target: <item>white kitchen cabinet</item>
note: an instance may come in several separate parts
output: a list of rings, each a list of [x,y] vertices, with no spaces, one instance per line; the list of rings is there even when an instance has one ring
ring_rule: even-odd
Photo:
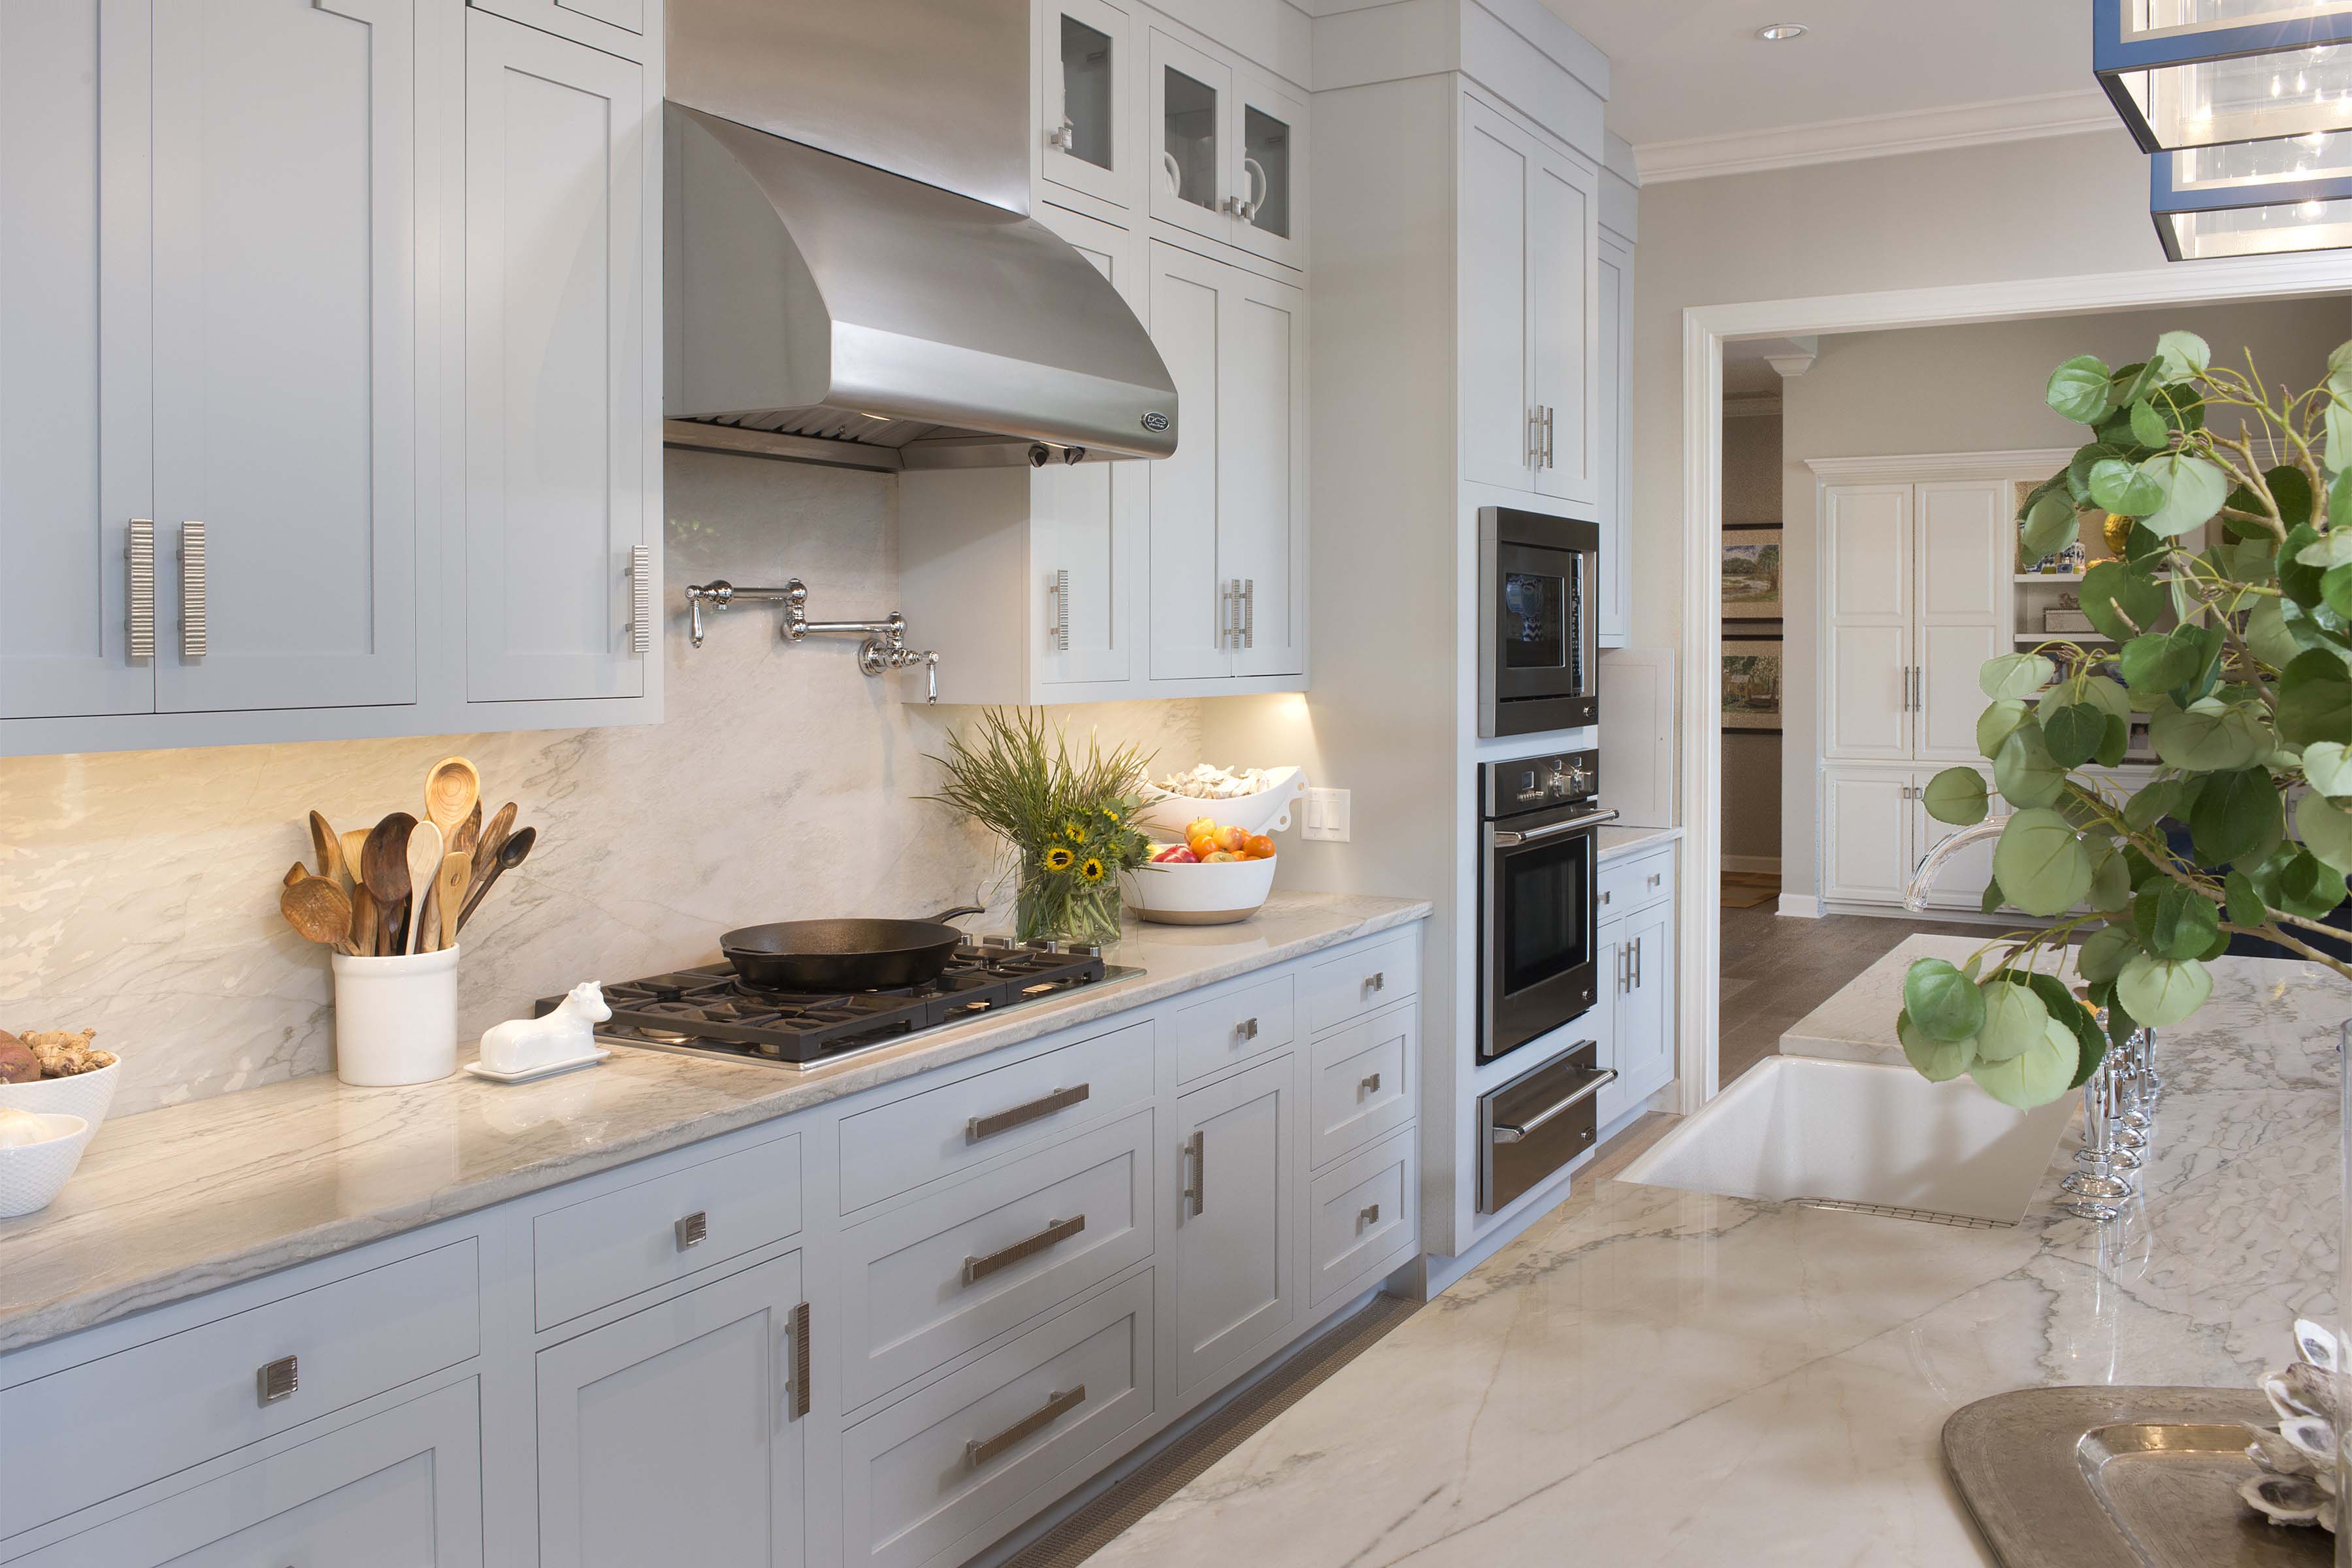
[[[797,1251],[695,1289],[537,1353],[536,1364],[540,1552],[541,1568],[636,1568],[657,1562],[691,1563],[709,1568],[788,1568],[803,1561],[805,1394],[795,1386],[795,1310],[802,1301],[802,1257]]]
[[[1182,433],[1176,454],[1150,465],[1146,498],[1150,675],[1154,683],[1304,675],[1306,660],[1305,586],[1307,524],[1306,298],[1302,290],[1155,240],[1150,248],[1149,326],[1178,387]]]
[[[1631,637],[1630,593],[1633,360],[1634,250],[1604,229],[1597,247],[1598,313],[1596,318],[1601,379],[1597,437],[1599,463],[1598,517],[1601,532],[1599,643],[1604,647],[1626,647]]]
[[[1286,267],[1304,268],[1307,106],[1238,56],[1190,43],[1164,24],[1150,26],[1148,58],[1148,211],[1153,219],[1200,239],[1215,241]]]
[[[1596,1041],[1596,1065],[1617,1069],[1618,1078],[1596,1095],[1596,1120],[1604,1130],[1675,1078],[1675,850],[1663,852],[1604,863],[1599,879],[1608,894],[1598,931],[1598,963],[1607,989],[1592,1010],[1570,1027],[1575,1037]]]
[[[1925,898],[1929,909],[1981,911],[1983,893],[1993,881],[1992,858],[1996,839],[1985,838],[1962,849],[1941,866]],[[1938,770],[1919,770],[1913,774],[1912,840],[1909,848],[1910,866],[1914,866],[1939,843],[1962,829],[1930,817],[1924,805],[1925,788]],[[1990,815],[1999,815],[2009,809],[1994,789],[1990,769],[1979,763],[1977,771],[1985,778]]]
[[[1253,1359],[1252,1352],[1281,1334],[1295,1317],[1299,1270],[1294,1257],[1297,1214],[1295,1056],[1286,1055],[1183,1095],[1177,1102],[1175,1155],[1171,1173],[1176,1303],[1176,1394],[1186,1404],[1227,1381]]]
[[[1911,871],[1928,850],[1957,829],[1930,818],[1924,806],[1925,789],[1941,768],[1876,767],[1856,764],[1830,766],[1822,773],[1822,898],[1833,902],[1899,906]],[[1930,909],[1977,911],[1990,879],[1992,842],[1988,840],[1963,852],[1941,869],[1927,897]],[[1979,763],[1992,813],[2005,809],[1992,790],[1990,770]]]
[[[481,1465],[477,1384],[470,1379],[438,1390],[117,1518],[17,1561],[18,1568],[250,1568],[258,1564],[296,1568],[478,1568],[483,1563]]]
[[[1977,761],[1975,721],[1985,705],[1978,677],[1985,661],[2010,649],[2009,588],[2015,532],[2007,485],[2000,481],[1923,483],[1917,487],[1918,569],[1914,663],[1914,755],[1921,760]]]
[[[1140,165],[1140,120],[1130,100],[1131,85],[1140,78],[1129,56],[1138,35],[1133,12],[1104,0],[1039,0],[1034,26],[1036,51],[1038,175],[1047,184],[1131,210],[1143,195],[1147,173]]]
[[[1591,516],[1601,491],[1600,172],[1596,167],[1474,96],[1462,98],[1460,221],[1462,439],[1464,478],[1571,505],[1576,515]]]

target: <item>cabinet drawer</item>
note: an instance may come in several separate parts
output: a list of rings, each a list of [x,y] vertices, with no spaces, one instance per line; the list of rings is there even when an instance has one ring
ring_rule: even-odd
[[[1672,897],[1674,893],[1674,849],[1671,844],[1660,850],[1601,865],[1596,876],[1596,900],[1599,918],[1605,921]]]
[[[635,60],[643,59],[645,0],[467,0],[469,6]]]
[[[1308,968],[1305,979],[1309,1031],[1315,1034],[1417,994],[1420,935],[1419,926],[1354,949]]]
[[[1414,1131],[1410,1129],[1342,1163],[1316,1179],[1310,1187],[1310,1310],[1357,1291],[1397,1267],[1410,1252],[1417,1237],[1417,1185]]]
[[[839,1125],[842,1211],[845,1213],[1022,1148],[1064,1137],[1069,1130],[1147,1101],[1153,1092],[1152,1024],[1149,1020],[845,1118]]]
[[[1247,1060],[1291,1043],[1295,1035],[1294,978],[1286,974],[1276,979],[1230,990],[1180,1009],[1174,1015],[1179,1083],[1189,1082],[1220,1068]]]
[[[844,1406],[857,1406],[1146,1258],[1152,1248],[1151,1157],[1154,1113],[1147,1109],[1114,1124],[877,1218],[844,1234]]]
[[[1413,1119],[1418,1005],[1408,1005],[1361,1021],[1316,1039],[1310,1050],[1308,1163],[1314,1169]]]
[[[1147,1270],[869,1418],[843,1435],[845,1555],[850,1562],[897,1568],[936,1563],[959,1563],[1118,1452],[1118,1439],[1154,1412],[1152,1275]]]
[[[478,1288],[476,1244],[469,1238],[0,1391],[0,1540],[467,1359],[478,1348]],[[290,1358],[293,1391],[264,1402],[262,1370]]]
[[[537,1215],[531,1224],[537,1327],[544,1329],[795,1234],[802,1226],[801,1138],[796,1132]]]

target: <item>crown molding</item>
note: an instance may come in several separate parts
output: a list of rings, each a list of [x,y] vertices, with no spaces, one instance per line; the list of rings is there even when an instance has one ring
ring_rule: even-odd
[[[2122,129],[2103,91],[2084,90],[1838,120],[1740,133],[1643,143],[1634,149],[1643,185],[1846,161]]]

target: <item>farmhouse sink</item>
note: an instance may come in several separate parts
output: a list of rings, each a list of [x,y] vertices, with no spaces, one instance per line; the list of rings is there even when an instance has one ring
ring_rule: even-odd
[[[2074,1097],[2024,1112],[1990,1099],[1966,1079],[1932,1084],[1906,1066],[1792,1056],[1769,1057],[1628,1167],[1618,1179],[1705,1193],[1778,1200],[1816,1198],[2007,1223],[2021,1218],[2069,1121]]]

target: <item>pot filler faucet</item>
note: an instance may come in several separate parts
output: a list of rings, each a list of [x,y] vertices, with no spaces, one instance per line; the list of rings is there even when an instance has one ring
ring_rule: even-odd
[[[1986,838],[1998,837],[2010,818],[2005,815],[1989,818],[1956,832],[1934,846],[1920,860],[1905,886],[1904,907],[1908,912],[1925,912],[1928,889],[1945,863],[1959,850]]]
[[[859,667],[869,678],[919,664],[925,668],[928,703],[937,704],[939,653],[908,647],[906,620],[894,609],[884,619],[866,621],[812,621],[804,611],[808,589],[799,578],[790,578],[782,587],[737,586],[723,579],[687,586],[684,592],[690,607],[690,644],[698,649],[706,637],[702,609],[707,603],[714,611],[724,611],[739,601],[776,601],[784,605],[782,637],[795,645],[813,634],[864,637],[859,651]]]

